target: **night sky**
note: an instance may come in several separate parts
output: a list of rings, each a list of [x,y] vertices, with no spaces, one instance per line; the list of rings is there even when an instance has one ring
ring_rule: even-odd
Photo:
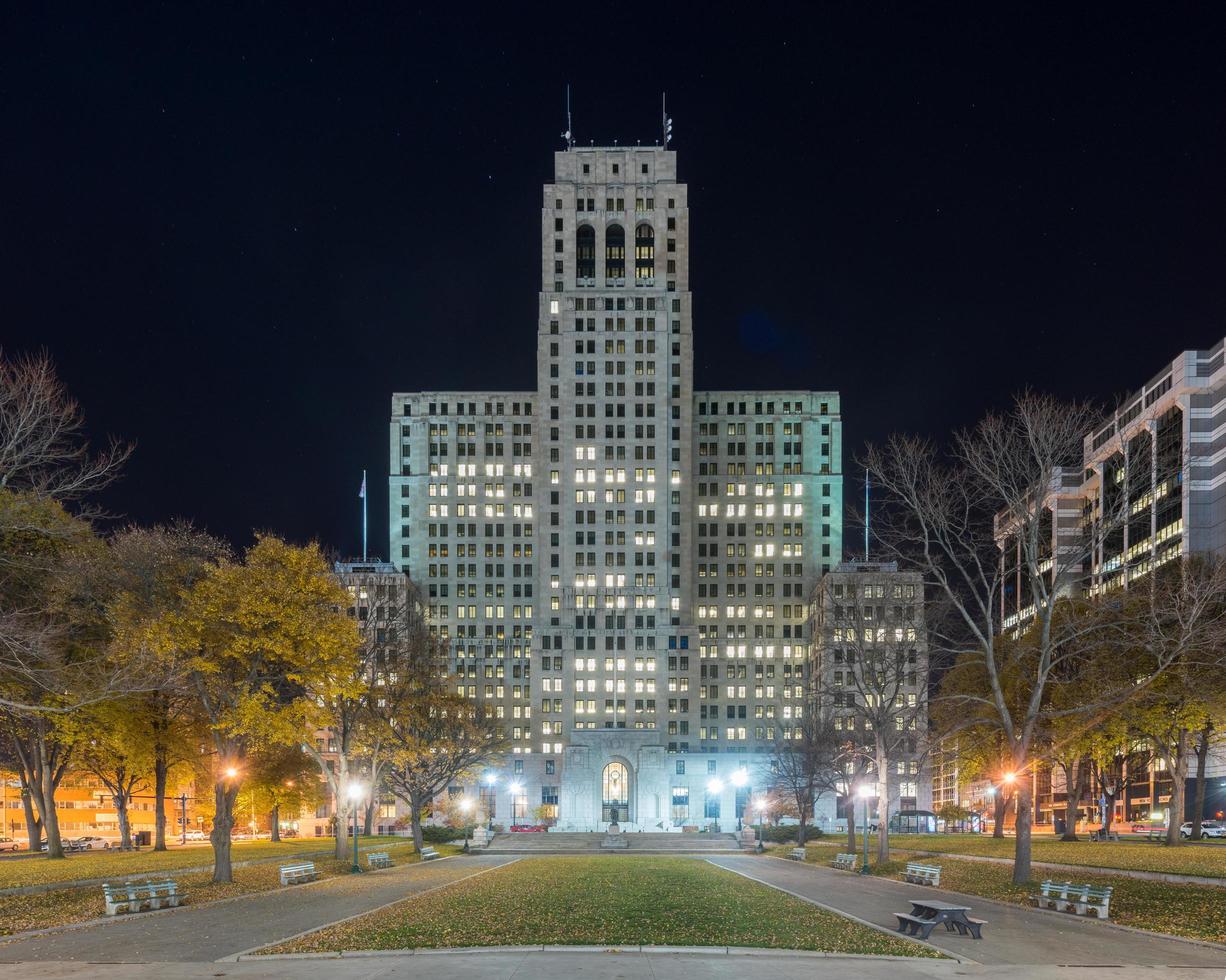
[[[1110,402],[1149,379],[1178,350],[1209,347],[1226,333],[1225,16],[1149,4],[1150,20],[1131,19],[1124,4],[1047,20],[1026,5],[981,4],[960,16],[926,5],[843,4],[772,15],[765,5],[624,8],[504,6],[497,19],[391,5],[381,14],[361,5],[118,5],[26,4],[0,12],[0,337],[7,352],[48,348],[98,436],[115,433],[139,444],[125,477],[105,499],[112,511],[144,523],[186,516],[242,546],[257,527],[353,553],[360,547],[360,470],[371,471],[371,552],[385,554],[389,395],[395,390],[533,387],[541,189],[564,128],[564,85],[571,82],[576,137],[583,144],[658,140],[661,90],[667,91],[682,179],[689,182],[697,387],[830,387],[843,392],[847,468],[862,445],[901,427],[943,436],[1026,385]]]

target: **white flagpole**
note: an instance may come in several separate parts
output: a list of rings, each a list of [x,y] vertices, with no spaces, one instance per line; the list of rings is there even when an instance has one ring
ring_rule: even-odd
[[[363,516],[363,551],[362,553],[363,561],[367,561],[367,504],[368,490],[366,480],[366,471],[363,469],[363,491],[362,498]]]

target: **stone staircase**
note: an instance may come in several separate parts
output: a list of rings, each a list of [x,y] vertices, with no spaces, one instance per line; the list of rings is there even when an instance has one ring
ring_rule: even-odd
[[[628,847],[614,851],[600,847],[605,838],[605,833],[584,833],[551,832],[547,833],[497,833],[488,847],[478,853],[523,855],[608,853],[625,854],[699,854],[740,852],[741,847],[735,834],[728,833],[645,833],[630,832],[623,834]]]

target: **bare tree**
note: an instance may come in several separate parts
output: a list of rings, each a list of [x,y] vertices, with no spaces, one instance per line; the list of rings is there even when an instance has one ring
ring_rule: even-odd
[[[448,689],[446,647],[427,629],[413,629],[410,641],[398,648],[403,658],[395,664],[381,664],[377,679],[377,695],[368,701],[366,714],[367,740],[378,740],[386,762],[384,771],[387,784],[394,794],[408,805],[415,844],[419,850],[423,844],[421,819],[429,813],[435,799],[446,787],[490,760],[509,744],[501,724],[481,706]]]
[[[113,440],[100,454],[90,451],[80,409],[57,378],[51,358],[44,352],[34,356],[0,357],[0,706],[19,712],[62,714],[134,689],[132,665],[109,656],[98,646],[89,651],[74,643],[73,628],[52,610],[55,593],[52,580],[68,557],[80,551],[89,531],[90,511],[81,500],[114,480],[132,448]],[[74,505],[75,517],[63,510],[65,504]]]
[[[84,417],[77,402],[71,398],[58,378],[51,357],[45,351],[35,355],[7,357],[0,351],[0,489],[29,493],[62,501],[77,500],[111,483],[132,452],[131,446],[112,439],[104,450],[95,454],[90,450],[84,428]]]
[[[988,414],[973,430],[956,433],[947,454],[926,439],[898,435],[868,452],[865,466],[886,499],[875,522],[877,541],[890,556],[922,573],[929,594],[940,601],[946,614],[939,622],[929,616],[929,637],[935,649],[977,659],[984,679],[984,689],[960,694],[969,718],[981,725],[987,717],[1000,730],[1014,771],[1021,776],[1031,771],[1050,707],[1049,685],[1084,645],[1084,631],[1101,628],[1097,619],[1056,618],[1061,600],[1088,592],[1088,576],[1099,545],[1127,520],[1127,495],[1099,494],[1090,521],[1066,521],[1067,512],[1084,513],[1080,495],[1083,439],[1100,422],[1101,414],[1089,404],[1066,404],[1046,396],[1026,392],[1015,400],[1010,412]],[[1031,868],[1032,791],[1027,778],[1018,779],[1014,882],[1028,881]],[[1012,648],[1001,640],[1022,631],[1032,638],[1034,654],[1022,663],[1009,663]],[[1148,684],[1169,665],[1170,648],[1148,664]],[[1101,712],[1105,701],[1060,709],[1067,712]],[[1012,670],[1016,675],[1016,690],[1008,692],[1003,678]],[[1122,700],[1136,692],[1111,691],[1104,701]],[[1014,596],[1014,609],[1004,609],[1005,596]]]
[[[836,792],[844,773],[846,741],[843,731],[836,731],[832,720],[817,709],[813,702],[813,710],[806,710],[802,717],[778,728],[770,761],[767,778],[774,792],[784,799],[795,811],[798,820],[797,845],[803,846],[807,838],[806,828],[814,816],[816,805],[823,795]]]
[[[878,814],[878,862],[889,860],[889,816],[891,800],[900,797],[891,787],[891,771],[902,765],[904,781],[918,781],[927,717],[927,658],[923,609],[923,584],[918,575],[900,575],[892,566],[864,565],[863,570],[840,575],[840,569],[824,578],[816,597],[816,624],[814,636],[819,648],[820,668],[816,680],[820,712],[831,718],[838,737],[856,747],[857,754],[869,760],[875,777]]]

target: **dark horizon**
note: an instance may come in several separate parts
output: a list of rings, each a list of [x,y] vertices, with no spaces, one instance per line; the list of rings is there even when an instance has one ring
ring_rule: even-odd
[[[836,388],[843,400],[845,497],[853,507],[863,494],[853,461],[863,445],[903,428],[943,438],[1026,386],[1109,404],[1140,386],[1181,350],[1210,347],[1225,335],[1221,184],[1226,71],[1220,53],[1222,13],[1165,8],[1150,19],[994,11],[980,20],[911,9],[756,12],[752,20],[709,8],[697,21],[665,8],[652,20],[659,42],[562,24],[386,10],[343,17],[335,9],[101,10],[86,6],[5,11],[1,96],[7,128],[0,244],[4,352],[48,349],[95,432],[137,441],[136,456],[103,503],[140,524],[186,517],[242,546],[258,528],[360,555],[360,471],[370,474],[370,554],[386,556],[389,398],[394,390],[531,389],[534,380],[540,198],[565,126],[565,87],[570,82],[578,142],[658,141],[661,91],[667,91],[681,178],[690,184],[696,388]]]

